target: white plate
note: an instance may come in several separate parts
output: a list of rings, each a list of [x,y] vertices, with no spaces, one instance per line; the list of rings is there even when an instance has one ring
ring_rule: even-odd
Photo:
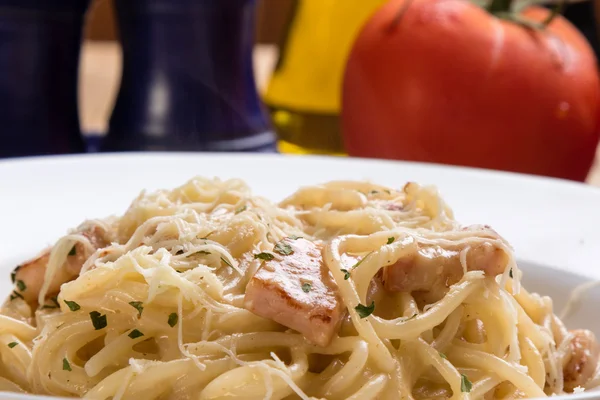
[[[365,179],[400,188],[407,181],[438,185],[443,196],[453,209],[458,220],[466,224],[489,224],[512,243],[525,274],[524,283],[528,289],[553,296],[557,310],[562,307],[570,290],[578,284],[600,278],[600,189],[559,180],[488,171],[432,165],[371,160],[316,157],[286,157],[274,155],[232,154],[152,154],[131,154],[55,157],[0,161],[0,276],[0,296],[10,290],[9,273],[18,262],[31,256],[86,219],[123,213],[133,198],[143,189],[173,188],[196,175],[244,178],[257,194],[278,200],[291,193],[300,186],[338,179]],[[592,329],[600,336],[600,320],[591,304],[600,304],[600,290],[592,290],[585,302],[566,322],[569,326]],[[568,399],[600,399],[600,394],[586,393]],[[33,397],[0,394],[1,399],[25,399]]]

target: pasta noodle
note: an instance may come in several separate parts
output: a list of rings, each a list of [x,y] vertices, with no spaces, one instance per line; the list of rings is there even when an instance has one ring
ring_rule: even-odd
[[[488,226],[462,227],[434,188],[411,183],[397,190],[365,182],[335,182],[302,188],[278,204],[252,194],[244,181],[196,178],[175,189],[140,194],[123,216],[88,221],[57,241],[52,248],[20,266],[13,274],[15,288],[0,311],[0,390],[99,399],[486,399],[543,397],[588,389],[600,384],[597,342],[589,331],[568,331],[553,311],[551,300],[526,291],[520,284],[521,274],[509,244]],[[303,308],[303,298],[310,299],[312,307]],[[312,320],[318,308],[320,321]]]

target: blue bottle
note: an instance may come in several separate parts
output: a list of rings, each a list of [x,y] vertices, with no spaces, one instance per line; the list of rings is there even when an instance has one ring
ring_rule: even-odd
[[[89,0],[0,0],[0,157],[74,153],[83,152],[85,148],[80,132],[77,103],[77,88],[80,45],[84,16]]]
[[[134,151],[145,150],[168,151],[275,151],[275,138],[258,96],[253,76],[252,55],[255,9],[255,0],[116,0],[115,5],[123,52],[123,72],[121,86],[110,121],[108,134],[103,145],[103,151]]]

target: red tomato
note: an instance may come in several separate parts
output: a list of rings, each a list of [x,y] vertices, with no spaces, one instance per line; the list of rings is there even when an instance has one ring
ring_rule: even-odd
[[[413,0],[407,5],[404,0],[391,0],[368,21],[357,39],[348,61],[344,79],[342,107],[342,127],[346,148],[350,155],[442,163],[513,171],[579,180],[584,180],[592,164],[599,136],[599,79],[593,51],[583,36],[564,18],[558,17],[544,30],[535,30],[496,17],[470,2],[461,0]],[[530,7],[521,16],[533,21],[543,21],[549,12],[543,8]],[[398,14],[406,4],[404,14]]]

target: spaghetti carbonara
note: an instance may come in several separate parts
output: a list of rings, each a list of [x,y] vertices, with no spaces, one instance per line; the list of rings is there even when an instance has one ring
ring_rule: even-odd
[[[519,285],[521,275],[509,244],[488,226],[460,226],[434,188],[411,183],[398,190],[363,182],[336,182],[302,188],[278,204],[253,195],[243,181],[196,178],[173,190],[140,194],[123,216],[85,222],[35,258],[20,265],[12,274],[14,289],[0,312],[0,390],[99,399],[477,399],[534,398],[588,389],[598,385],[598,346],[592,333],[585,330],[568,331],[553,312],[551,299],[528,292]]]

